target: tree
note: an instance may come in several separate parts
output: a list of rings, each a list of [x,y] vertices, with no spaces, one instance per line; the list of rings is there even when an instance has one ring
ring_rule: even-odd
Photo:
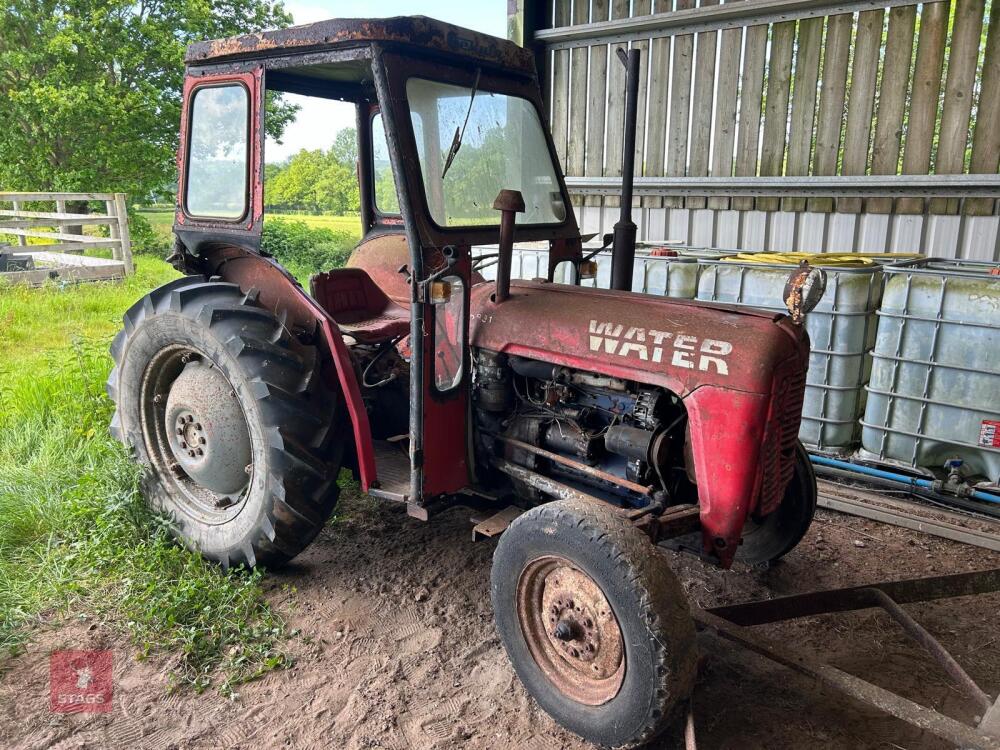
[[[359,189],[355,168],[357,156],[357,144],[356,133],[352,127],[338,131],[333,144],[329,150],[301,150],[284,163],[265,165],[265,206],[274,209],[287,209],[340,215],[358,212],[360,204]]]
[[[173,182],[180,116],[184,50],[189,42],[288,25],[292,21],[280,2],[265,0],[8,0],[0,27],[0,171],[0,187],[10,190],[123,191],[139,201]],[[297,109],[269,94],[268,134],[278,138]]]

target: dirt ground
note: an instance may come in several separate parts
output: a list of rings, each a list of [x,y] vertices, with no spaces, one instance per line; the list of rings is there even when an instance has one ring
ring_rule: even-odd
[[[345,500],[347,519],[328,529],[292,567],[268,578],[268,595],[301,633],[289,643],[297,665],[240,688],[238,698],[230,701],[215,694],[166,694],[169,655],[136,662],[120,637],[82,621],[55,623],[37,635],[0,684],[0,748],[196,749],[201,748],[314,748],[417,750],[458,747],[539,750],[576,750],[590,746],[554,724],[530,699],[510,668],[493,626],[488,580],[494,542],[472,542],[468,509],[451,509],[423,524],[396,510],[356,497]],[[912,750],[947,747],[944,743],[710,636],[698,640],[704,660],[693,701],[699,748],[892,748]],[[667,552],[693,604],[711,606],[828,587],[1000,566],[1000,554],[834,513],[820,512],[807,538],[785,561],[764,572],[714,569],[693,558]],[[884,614],[868,611],[759,627],[761,633],[966,721],[973,718],[963,697]],[[1000,632],[995,625],[1000,596],[992,595],[908,607],[989,693],[1000,691]],[[55,714],[48,711],[48,653],[57,648],[115,650],[114,710],[108,714]],[[661,742],[660,747],[675,747],[677,739]]]

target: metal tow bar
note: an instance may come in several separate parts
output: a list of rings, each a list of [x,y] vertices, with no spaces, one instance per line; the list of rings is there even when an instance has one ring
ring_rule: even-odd
[[[777,663],[809,676],[858,700],[963,748],[1000,750],[1000,698],[994,700],[977,684],[940,643],[901,607],[905,604],[1000,591],[1000,568],[984,571],[872,584],[803,594],[693,611],[693,617],[698,627],[715,633]],[[798,653],[748,630],[752,626],[816,615],[865,609],[881,607],[916,641],[927,651],[969,698],[981,720],[974,726],[952,718],[816,659]]]

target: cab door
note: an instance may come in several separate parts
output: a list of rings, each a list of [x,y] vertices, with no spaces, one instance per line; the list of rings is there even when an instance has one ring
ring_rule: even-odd
[[[262,143],[263,135],[263,68],[258,66],[240,73],[188,75],[184,84],[178,167],[179,180],[174,230],[192,253],[200,243],[224,238],[252,250],[259,249],[263,217]]]

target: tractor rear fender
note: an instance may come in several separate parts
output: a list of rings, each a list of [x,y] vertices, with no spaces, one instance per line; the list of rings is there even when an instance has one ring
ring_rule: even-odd
[[[219,276],[225,281],[238,284],[244,293],[255,288],[259,294],[258,300],[263,307],[285,318],[285,325],[290,331],[316,335],[315,342],[326,357],[323,369],[331,387],[338,387],[344,398],[353,431],[357,465],[363,490],[367,491],[376,481],[376,468],[370,426],[350,354],[340,332],[335,323],[319,305],[282,266],[271,259],[234,246],[217,246],[209,249],[203,246],[199,250],[199,257],[208,276]]]

